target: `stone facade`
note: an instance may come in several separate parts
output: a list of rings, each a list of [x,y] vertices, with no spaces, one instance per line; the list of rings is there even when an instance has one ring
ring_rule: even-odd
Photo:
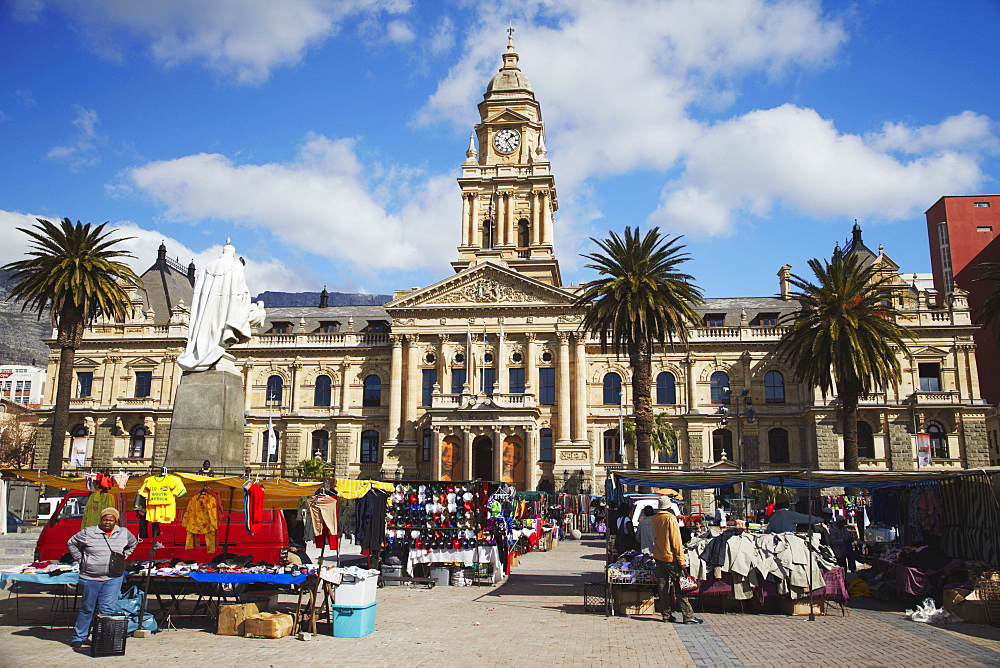
[[[510,46],[499,74],[489,84],[459,179],[462,219],[453,222],[460,245],[452,274],[429,286],[396,292],[386,305],[290,307],[268,307],[268,322],[249,342],[230,349],[244,384],[243,463],[256,468],[269,464],[288,472],[314,452],[331,463],[338,476],[440,479],[501,478],[527,489],[601,490],[609,469],[636,462],[632,451],[620,462],[616,429],[632,402],[631,372],[626,361],[601,351],[598,341],[579,332],[582,314],[571,305],[580,286],[563,286],[553,249],[558,201],[538,103]],[[700,469],[712,466],[841,468],[843,445],[837,400],[802,384],[774,351],[784,331],[778,320],[798,307],[788,296],[789,264],[779,270],[778,297],[708,298],[685,346],[657,347],[653,357],[653,405],[681,435],[676,456],[653,464],[661,469]],[[162,255],[147,275],[146,292],[136,290],[129,322],[102,322],[89,329],[76,359],[76,373],[89,374],[89,392],[72,400],[73,425],[90,438],[89,461],[95,467],[143,469],[163,461],[180,373],[175,359],[185,346],[193,269],[171,263]],[[848,252],[859,253],[893,279],[891,294],[916,336],[902,360],[905,373],[900,383],[862,400],[859,412],[872,434],[864,469],[915,469],[915,431],[939,428],[936,468],[983,465],[989,456],[969,310],[959,290],[943,307],[915,280],[906,279],[886,253],[867,249],[856,226]],[[721,387],[748,388],[757,416],[753,424],[735,414],[724,427],[718,414]],[[53,402],[58,359],[54,348],[48,363],[47,405]],[[266,461],[266,431],[272,423],[279,439],[276,461]],[[170,285],[170,295],[151,296],[157,285]],[[38,466],[44,466],[48,445],[38,447]]]

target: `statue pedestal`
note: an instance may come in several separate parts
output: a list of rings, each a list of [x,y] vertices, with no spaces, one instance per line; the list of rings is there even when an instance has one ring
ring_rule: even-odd
[[[175,399],[164,466],[173,469],[185,469],[195,472],[200,469],[204,460],[209,460],[215,470],[244,468],[244,390],[242,377],[234,368],[230,370],[225,364],[222,368],[184,373],[179,384]]]

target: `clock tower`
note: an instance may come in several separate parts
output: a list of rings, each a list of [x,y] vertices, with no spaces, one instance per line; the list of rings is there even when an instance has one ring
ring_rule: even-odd
[[[487,86],[483,101],[478,104],[481,121],[475,127],[458,182],[462,192],[462,236],[458,260],[452,263],[457,272],[483,260],[492,259],[526,275],[555,286],[561,285],[559,266],[553,252],[553,215],[558,206],[554,181],[544,142],[544,129],[540,108],[527,78],[519,68],[511,30],[506,53],[502,55],[503,65]]]

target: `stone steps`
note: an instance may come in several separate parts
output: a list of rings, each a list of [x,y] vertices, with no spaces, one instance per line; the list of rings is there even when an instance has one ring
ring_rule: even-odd
[[[0,567],[19,565],[33,561],[34,552],[42,527],[22,527],[22,532],[0,535]]]

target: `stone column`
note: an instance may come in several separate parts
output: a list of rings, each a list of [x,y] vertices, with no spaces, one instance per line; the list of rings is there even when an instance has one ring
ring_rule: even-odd
[[[294,414],[298,413],[301,403],[301,390],[302,370],[303,364],[298,359],[290,365],[291,387],[291,401],[290,412]]]
[[[535,405],[538,406],[539,386],[539,382],[537,377],[536,358],[537,353],[536,344],[536,333],[530,332],[525,335],[526,340],[525,355],[524,359],[525,373],[526,392],[531,391],[536,397]]]
[[[493,468],[493,480],[500,481],[502,473],[502,449],[505,436],[499,427],[495,426],[493,429]]]
[[[542,244],[552,245],[552,212],[549,192],[544,192],[540,200],[541,206],[542,231]]]
[[[350,406],[349,389],[351,384],[350,378],[351,372],[351,365],[345,361],[341,365],[341,376],[340,415],[348,415]]]
[[[477,192],[470,194],[470,216],[468,222],[468,232],[469,244],[476,247],[481,246],[481,240],[477,236],[477,231],[479,227],[479,197]]]
[[[686,370],[687,404],[687,413],[698,413],[696,389],[696,362],[694,356],[690,354],[683,359]]]
[[[406,387],[403,404],[403,440],[409,443],[416,443],[416,432],[415,427],[417,408],[421,400],[421,380],[419,351],[419,336],[415,334],[407,334]]]
[[[499,383],[499,392],[506,395],[509,391],[509,377],[506,371],[506,359],[507,355],[506,350],[506,334],[502,332],[498,334],[497,342],[496,365],[497,382]]]
[[[469,234],[471,230],[470,217],[470,205],[471,195],[468,193],[463,193],[462,196],[462,243],[461,241],[462,246],[467,246],[471,245],[471,238]]]
[[[462,463],[463,479],[468,480],[472,480],[472,442],[474,440],[470,431],[467,427],[463,427],[461,436],[463,452],[462,453],[463,458]]]
[[[588,412],[587,380],[586,345],[586,335],[580,331],[574,334],[575,344],[575,380],[573,413],[573,428],[572,438],[575,443],[587,443],[587,436],[586,432]]]
[[[557,332],[559,342],[557,376],[557,396],[556,400],[558,417],[558,428],[557,443],[561,445],[571,444],[571,418],[572,414],[571,401],[571,379],[569,333],[565,332]]]
[[[504,236],[506,245],[515,245],[515,239],[513,229],[514,192],[506,192],[504,198]]]
[[[534,490],[536,483],[536,471],[539,454],[534,425],[529,424],[524,426],[523,430],[524,478],[525,490]]]
[[[119,355],[109,355],[105,361],[105,367],[111,369],[106,373],[102,386],[101,399],[100,403],[104,405],[111,405],[117,403],[117,397],[121,395],[118,391],[119,378],[121,371],[121,365],[123,358]]]
[[[434,428],[432,431],[431,469],[430,476],[432,480],[440,480],[441,472],[441,449],[442,435],[438,429]]]
[[[439,334],[438,359],[438,384],[442,394],[451,394],[451,368],[450,361],[451,355],[450,336],[446,334]]]
[[[540,221],[539,213],[540,205],[540,194],[534,190],[531,195],[531,245],[538,245],[540,242],[540,229],[539,231]]]
[[[898,415],[893,417],[889,423],[889,453],[887,453],[891,470],[898,471],[915,470],[915,459],[914,438],[910,432],[912,422],[904,415]]]
[[[388,431],[386,444],[396,444],[400,439],[400,431],[402,416],[402,386],[404,381],[403,372],[403,353],[402,348],[403,336],[398,334],[391,334],[390,339],[392,343],[390,379],[390,391],[388,425]]]
[[[247,360],[243,367],[243,381],[245,397],[244,398],[244,411],[247,412],[251,411],[253,404],[253,379],[254,365],[251,360]]]

